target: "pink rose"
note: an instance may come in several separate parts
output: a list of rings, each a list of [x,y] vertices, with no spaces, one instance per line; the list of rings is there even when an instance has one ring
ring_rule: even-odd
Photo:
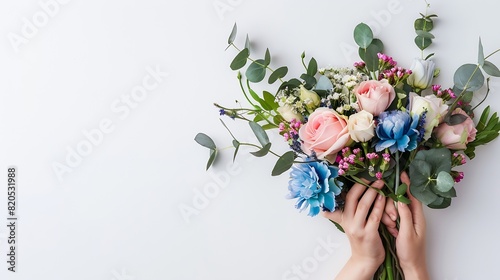
[[[364,110],[370,113],[375,116],[377,116],[388,108],[396,96],[394,88],[389,84],[387,80],[384,79],[380,81],[372,80],[361,82],[358,87],[354,90],[357,98],[357,102],[359,106],[359,111]]]
[[[336,153],[346,146],[350,139],[346,118],[335,111],[327,108],[322,107],[317,109],[310,115],[307,123],[300,128],[299,132],[299,136],[303,143],[302,148],[305,153],[310,154],[312,149],[314,151],[319,159],[325,159],[325,157]]]
[[[436,136],[443,145],[450,149],[455,150],[465,150],[468,143],[475,140],[477,130],[471,118],[462,110],[462,109],[458,108],[453,111],[453,114],[461,114],[467,117],[465,121],[459,124],[451,126],[445,123],[440,124],[435,130],[434,132]]]

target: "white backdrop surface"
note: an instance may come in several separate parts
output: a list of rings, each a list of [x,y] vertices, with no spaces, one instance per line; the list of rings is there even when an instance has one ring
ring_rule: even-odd
[[[350,249],[346,238],[322,217],[311,218],[293,209],[294,201],[285,200],[288,176],[270,177],[275,158],[253,158],[244,152],[231,164],[232,149],[223,150],[220,161],[207,173],[204,169],[208,152],[192,140],[198,131],[212,135],[220,147],[231,146],[230,137],[220,123],[213,102],[233,106],[235,99],[242,100],[235,73],[228,68],[236,50],[224,50],[233,24],[237,22],[239,29],[236,43],[242,45],[248,32],[252,43],[252,53],[261,57],[268,46],[276,66],[289,65],[291,77],[301,72],[300,55],[303,51],[316,58],[320,66],[349,66],[358,59],[353,49],[352,29],[359,21],[371,24],[377,36],[384,41],[388,53],[403,66],[409,67],[413,58],[421,55],[414,44],[413,20],[426,9],[424,1],[410,0],[353,1],[241,0],[179,1],[142,0],[103,1],[87,0],[25,0],[0,2],[0,142],[0,233],[0,279],[94,280],[223,279],[333,279],[349,256]],[[450,208],[443,210],[426,210],[428,225],[428,259],[433,280],[498,279],[497,255],[500,250],[498,217],[500,191],[495,179],[500,143],[496,142],[477,150],[478,157],[465,166],[466,177],[457,187],[458,195]],[[479,35],[488,53],[500,47],[500,39],[495,21],[498,17],[498,3],[488,0],[432,1],[430,12],[438,14],[432,51],[436,53],[434,60],[442,69],[438,82],[451,86],[453,71],[463,63],[475,62]],[[8,272],[7,166],[18,167],[16,273]],[[500,83],[493,79],[488,102],[495,111],[500,111]],[[253,139],[246,126],[225,120],[241,139]],[[500,63],[500,57],[493,57],[492,62]]]

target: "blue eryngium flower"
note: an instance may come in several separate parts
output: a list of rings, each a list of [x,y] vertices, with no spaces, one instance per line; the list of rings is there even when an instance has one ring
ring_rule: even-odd
[[[419,134],[417,127],[419,123],[419,115],[414,114],[412,118],[408,112],[395,110],[393,111],[384,112],[379,115],[379,122],[376,128],[376,133],[379,139],[375,146],[375,150],[379,152],[389,147],[390,152],[394,153],[398,150],[402,152],[406,151],[410,151],[416,148],[418,143],[417,142]]]
[[[290,175],[290,179],[288,187],[290,192],[286,197],[290,199],[298,198],[295,207],[301,211],[310,206],[308,216],[314,216],[318,214],[322,208],[328,209],[330,211],[334,211],[336,206],[335,200],[335,196],[339,195],[341,191],[340,187],[336,184],[334,178],[338,177],[338,168],[331,166],[324,162],[307,162],[293,165]]]

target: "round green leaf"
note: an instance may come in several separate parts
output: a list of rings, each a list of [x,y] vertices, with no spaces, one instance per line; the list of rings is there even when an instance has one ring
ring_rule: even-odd
[[[475,91],[481,88],[484,84],[484,77],[478,66],[473,64],[464,64],[458,68],[454,75],[454,83],[457,88],[461,90]]]
[[[231,63],[229,67],[233,70],[237,70],[243,67],[246,63],[249,56],[249,52],[248,48],[246,48],[244,49],[238,53]]]
[[[417,36],[415,39],[415,43],[419,49],[423,50],[430,46],[432,44],[432,40],[429,38],[424,37],[420,36]]]
[[[494,64],[489,61],[484,61],[483,67],[482,65],[484,71],[489,75],[496,77],[500,77],[500,71]]]
[[[198,133],[195,137],[195,139],[194,140],[199,144],[203,146],[212,150],[216,150],[216,146],[213,140],[207,135],[203,133]]]
[[[371,43],[373,39],[373,33],[370,27],[364,23],[360,23],[355,27],[354,32],[354,39],[357,45],[362,48],[367,48]]]
[[[427,32],[431,31],[433,28],[433,24],[432,20],[425,20],[424,18],[420,18],[414,21],[414,27],[417,32],[419,30]]]
[[[257,83],[263,80],[266,74],[266,67],[265,60],[259,59],[250,64],[246,71],[245,75],[250,82]]]
[[[436,189],[444,193],[450,191],[454,184],[455,183],[453,178],[448,172],[442,171],[438,174],[436,182]]]
[[[284,66],[277,69],[269,76],[268,83],[271,84],[272,84],[277,80],[281,78],[285,77],[288,72],[288,68],[285,66]]]

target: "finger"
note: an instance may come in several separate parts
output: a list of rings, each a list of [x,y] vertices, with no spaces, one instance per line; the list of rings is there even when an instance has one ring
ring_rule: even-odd
[[[375,200],[373,208],[368,218],[367,225],[365,226],[369,229],[374,230],[376,231],[378,228],[381,220],[384,213],[384,211],[386,200],[385,196],[378,194]]]
[[[417,234],[422,235],[421,234],[425,233],[426,228],[426,224],[422,203],[416,198],[412,195],[409,189],[408,189],[407,193],[409,198],[411,202],[409,206],[410,211],[411,210],[414,227],[417,233]]]
[[[398,214],[396,207],[394,203],[394,200],[390,198],[387,198],[386,203],[385,210],[384,210],[386,214],[391,220],[395,222],[397,220]]]
[[[391,219],[387,213],[383,213],[381,222],[385,225],[389,232],[395,237],[397,237],[398,231],[396,222]],[[390,199],[385,199],[388,200]]]
[[[369,188],[364,194],[363,196],[360,200],[357,206],[356,211],[354,214],[354,220],[356,224],[363,226],[366,224],[366,220],[368,216],[368,213],[370,209],[374,202],[374,201],[378,194],[376,190],[372,189],[375,188],[379,189],[383,187],[383,181],[377,180],[379,181],[375,181],[371,186],[374,188]],[[385,205],[385,201],[384,199],[384,203]]]
[[[424,215],[422,203],[416,198],[412,195],[409,187],[410,185],[410,179],[407,173],[406,172],[402,172],[400,177],[402,182],[408,185],[407,194],[411,202],[409,206],[410,211],[411,210],[415,229],[420,233],[425,231],[425,217]]]
[[[358,203],[359,198],[362,196],[366,189],[367,188],[363,185],[356,183],[351,188],[348,192],[346,196],[346,199],[344,209],[344,214],[349,217],[353,216],[356,210]]]
[[[401,202],[398,202],[398,208],[400,219],[400,227],[399,231],[401,232],[410,233],[415,233],[412,214],[408,205]]]
[[[337,210],[333,212],[325,211],[323,211],[322,215],[326,218],[335,222],[339,224],[341,224],[342,220],[342,212],[341,210]]]

